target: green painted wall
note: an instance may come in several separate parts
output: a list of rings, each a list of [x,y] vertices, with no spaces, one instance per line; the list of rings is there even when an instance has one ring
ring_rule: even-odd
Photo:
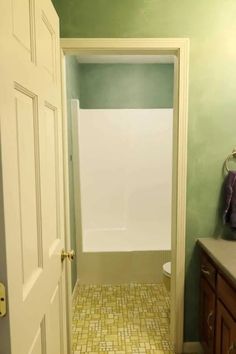
[[[80,64],[80,107],[86,109],[117,108],[173,108],[173,88],[174,68],[173,64]]]
[[[67,104],[68,126],[68,144],[69,156],[72,156],[72,140],[71,117],[71,104],[70,100],[74,98],[79,98],[79,66],[75,57],[71,56],[66,56],[66,76],[67,88],[66,86],[67,94]],[[74,249],[76,251],[76,234],[75,209],[74,200],[73,165],[73,161],[69,158],[69,182],[70,204],[70,217],[71,249]],[[73,289],[77,279],[77,271],[76,260],[71,263],[72,290]]]
[[[235,43],[236,33],[236,0],[98,0],[54,0],[61,22],[61,37],[190,37],[190,73],[189,96],[188,155],[186,249],[186,281],[185,304],[185,341],[198,341],[198,302],[198,259],[195,247],[195,238],[201,236],[211,236],[219,234],[221,230],[221,220],[218,209],[220,190],[222,182],[222,165],[225,158],[236,144],[236,47]]]

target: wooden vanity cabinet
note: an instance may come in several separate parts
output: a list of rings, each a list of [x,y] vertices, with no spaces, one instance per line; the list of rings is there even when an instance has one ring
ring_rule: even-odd
[[[205,354],[236,354],[236,288],[227,277],[224,273],[221,268],[217,266],[209,256],[202,250],[201,253],[201,268],[200,291],[200,337],[202,346]]]

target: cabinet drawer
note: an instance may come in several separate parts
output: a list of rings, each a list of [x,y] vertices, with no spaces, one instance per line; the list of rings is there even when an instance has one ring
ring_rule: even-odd
[[[236,292],[220,274],[218,274],[217,277],[217,290],[218,296],[224,304],[225,306],[228,310],[233,316],[236,320]]]
[[[207,255],[203,252],[202,251],[201,258],[201,275],[210,283],[213,288],[215,288],[216,282],[216,269],[214,265],[212,264]]]

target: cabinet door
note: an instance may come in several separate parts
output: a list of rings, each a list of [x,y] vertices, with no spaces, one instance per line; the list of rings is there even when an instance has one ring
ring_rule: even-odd
[[[217,304],[217,312],[216,335],[216,354],[236,354],[236,322],[220,301],[218,299]]]
[[[215,322],[215,294],[205,279],[202,276],[201,281],[200,297],[201,301],[201,317],[200,330],[201,342],[204,349],[204,354],[214,354],[214,344]]]

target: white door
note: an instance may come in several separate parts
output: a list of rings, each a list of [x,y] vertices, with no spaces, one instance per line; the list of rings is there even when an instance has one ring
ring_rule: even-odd
[[[61,262],[61,252],[64,247],[65,234],[64,230],[62,130],[59,26],[58,17],[50,0],[0,0],[0,112],[1,134],[1,160],[3,200],[0,201],[4,216],[0,224],[1,232],[6,248],[6,266],[8,302],[9,309],[7,317],[0,319],[0,331],[8,334],[4,338],[0,337],[0,354],[67,354],[64,288],[64,266]],[[1,259],[0,267],[6,267]],[[11,350],[9,346],[9,335],[10,334]]]

